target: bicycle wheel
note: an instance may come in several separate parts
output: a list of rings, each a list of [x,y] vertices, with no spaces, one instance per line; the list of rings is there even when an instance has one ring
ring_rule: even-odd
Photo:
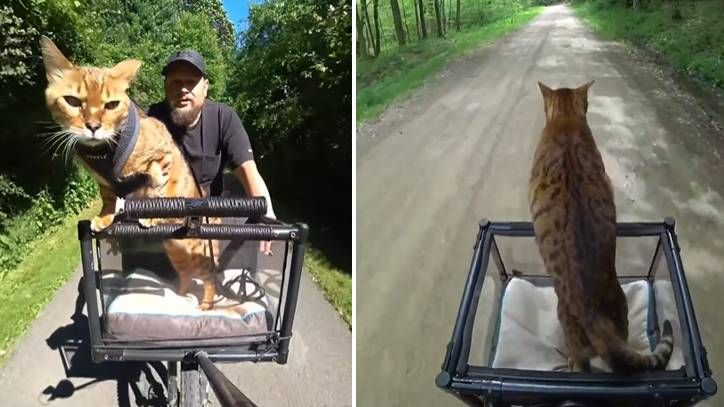
[[[182,362],[181,367],[179,407],[205,407],[210,405],[208,398],[208,383],[205,376],[196,363],[188,363]]]
[[[168,373],[165,366],[160,362],[149,362],[142,365],[138,380],[135,384],[135,388],[132,387],[136,401],[136,405],[165,407],[170,404],[167,398],[165,385]]]

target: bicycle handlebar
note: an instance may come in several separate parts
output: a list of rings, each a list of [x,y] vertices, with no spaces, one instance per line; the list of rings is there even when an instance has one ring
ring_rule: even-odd
[[[215,197],[207,198],[164,198],[130,199],[125,201],[123,209],[118,214],[132,219],[147,218],[178,218],[190,216],[233,217],[257,217],[265,215],[267,211],[267,203],[265,197],[241,198]]]
[[[223,407],[257,407],[255,403],[253,402],[236,387],[210,360],[204,351],[195,352],[195,358],[206,376],[218,400]]]
[[[281,240],[292,240],[296,241],[303,240],[306,230],[306,225],[271,225],[253,224],[231,225],[199,224],[196,228],[191,228],[186,224],[160,224],[149,228],[133,223],[115,223],[106,229],[97,233],[97,237],[132,238],[173,239],[190,238],[216,239],[229,240],[261,240],[266,241]]]

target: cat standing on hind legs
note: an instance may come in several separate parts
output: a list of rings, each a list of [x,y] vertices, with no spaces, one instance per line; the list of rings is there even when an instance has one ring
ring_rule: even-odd
[[[611,183],[605,171],[602,158],[586,120],[590,82],[575,89],[563,88],[554,90],[539,82],[544,101],[546,123],[535,152],[529,187],[529,201],[536,241],[546,269],[552,280],[558,300],[557,313],[566,339],[570,369],[577,371],[590,371],[590,358],[600,356],[615,372],[632,373],[666,368],[673,349],[673,331],[669,321],[664,322],[663,331],[652,354],[643,355],[628,347],[628,308],[625,296],[616,276],[616,214]]]
[[[128,59],[108,68],[74,66],[47,37],[42,37],[40,42],[48,85],[45,92],[47,106],[53,118],[62,129],[55,137],[64,137],[62,144],[73,150],[81,165],[89,171],[98,182],[103,203],[101,213],[92,220],[92,229],[98,231],[110,226],[115,214],[115,204],[118,196],[132,196],[136,198],[175,197],[201,198],[200,193],[187,163],[164,124],[139,112],[126,93],[141,64],[138,60]],[[179,294],[186,294],[193,277],[199,277],[203,282],[203,296],[199,306],[203,311],[212,307],[216,289],[215,269],[217,261],[207,253],[206,242],[198,239],[183,240],[164,240],[164,249],[179,278]],[[162,223],[178,223],[179,219],[152,219],[143,221],[146,226]]]

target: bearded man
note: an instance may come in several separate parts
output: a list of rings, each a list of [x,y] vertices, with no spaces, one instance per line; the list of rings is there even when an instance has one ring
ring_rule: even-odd
[[[164,123],[178,144],[189,164],[198,185],[203,191],[205,196],[220,196],[223,191],[223,172],[225,167],[229,166],[250,197],[265,197],[268,205],[267,217],[275,218],[269,191],[257,168],[248,135],[239,117],[232,108],[224,104],[206,99],[209,86],[204,59],[197,51],[191,50],[176,51],[171,55],[162,71],[164,78],[165,100],[150,106],[147,113]],[[271,255],[271,242],[261,242],[260,250],[266,254]]]

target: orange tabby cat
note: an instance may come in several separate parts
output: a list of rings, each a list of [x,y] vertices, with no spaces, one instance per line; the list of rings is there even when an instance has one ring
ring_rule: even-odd
[[[76,67],[67,60],[50,39],[42,37],[40,42],[48,83],[45,93],[47,105],[54,119],[60,126],[80,163],[91,173],[98,182],[103,203],[100,215],[92,219],[92,230],[98,231],[108,227],[113,222],[117,196],[148,197],[201,197],[190,169],[164,124],[154,118],[146,117],[127,96],[126,91],[141,65],[140,61],[131,59],[120,62],[112,68]],[[215,259],[206,253],[207,246],[204,240],[164,240],[164,248],[179,277],[179,293],[183,295],[189,290],[193,276],[198,276],[203,282],[204,289],[200,309],[212,308],[215,291]],[[146,226],[165,222],[176,223],[179,219],[153,219],[141,221]]]
[[[672,353],[673,343],[672,327],[669,321],[665,321],[662,334],[653,354],[641,355],[627,346],[628,328],[628,311],[626,298],[616,276],[615,261],[616,237],[616,216],[612,187],[586,119],[590,82],[576,89],[564,88],[553,90],[539,82],[543,96],[546,124],[536,150],[530,183],[530,205],[536,240],[547,271],[551,276],[558,299],[558,316],[564,332],[569,352],[569,367],[573,370],[590,370],[590,357],[601,356],[614,371],[629,373],[665,368]]]

